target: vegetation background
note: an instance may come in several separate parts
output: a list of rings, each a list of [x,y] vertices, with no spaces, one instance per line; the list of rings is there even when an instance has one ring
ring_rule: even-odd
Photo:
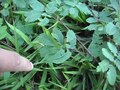
[[[34,69],[29,72],[5,72],[3,76],[4,77],[0,77],[0,90],[120,90],[120,29],[120,0],[0,0],[0,47],[6,49],[15,51],[24,56],[34,63]]]

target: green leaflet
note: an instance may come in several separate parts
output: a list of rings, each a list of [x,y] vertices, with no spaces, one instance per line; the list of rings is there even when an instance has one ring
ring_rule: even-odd
[[[49,19],[45,17],[45,18],[41,20],[38,24],[38,25],[42,26],[46,26],[49,22]]]
[[[45,10],[48,14],[52,14],[56,12],[58,10],[57,5],[57,3],[55,2],[49,2],[46,7]]]
[[[37,0],[30,0],[28,1],[30,6],[31,6],[33,10],[42,12],[43,10],[44,12],[44,5]],[[34,14],[35,14],[35,13],[34,12]]]
[[[116,47],[113,43],[109,42],[107,42],[107,45],[110,50],[114,55],[115,56],[117,56],[118,51]]]
[[[88,5],[82,3],[78,3],[76,6],[80,11],[86,14],[91,14],[91,13],[90,9],[86,6]]]
[[[26,3],[25,0],[13,0],[13,3],[16,4],[17,7],[21,8],[25,8],[26,7]]]
[[[45,59],[47,63],[54,63],[58,64],[62,63],[68,59],[70,58],[71,54],[71,53],[68,49],[66,53],[63,49],[61,49],[58,51],[53,55],[48,55],[43,59]]]
[[[59,30],[57,29],[59,28],[54,28],[52,34],[52,35],[56,40],[62,44],[63,44],[64,40],[64,37],[61,31]]]
[[[113,85],[115,84],[116,78],[117,76],[115,67],[111,65],[107,73],[107,79],[110,84]]]
[[[85,20],[89,23],[93,23],[97,22],[97,19],[95,18],[89,17],[91,18],[88,18]]]
[[[7,16],[9,15],[9,11],[8,8],[3,9],[1,10],[1,14],[6,17]]]
[[[109,69],[109,65],[110,65],[108,60],[102,60],[97,67],[97,72],[103,72],[103,73],[107,71]]]
[[[76,17],[74,18],[78,17],[78,13],[79,13],[77,8],[71,7],[73,8],[70,8],[69,12],[71,16],[72,14],[72,17]]]
[[[76,38],[75,33],[71,30],[70,29],[67,33],[66,37],[68,38],[66,38],[67,42],[69,42],[70,47],[67,47],[73,49],[74,49],[76,44]],[[71,37],[72,37],[72,38],[71,39]]]
[[[111,61],[114,61],[114,57],[111,52],[106,49],[107,48],[102,48],[102,52],[105,57]]]
[[[24,19],[28,22],[33,22],[37,20],[39,20],[37,19],[41,16],[41,12],[33,10],[29,11],[26,11],[25,13],[26,19]]]
[[[117,0],[110,0],[110,2],[113,8],[117,11],[119,11],[119,1]]]
[[[115,34],[117,30],[115,25],[111,22],[109,22],[105,27],[106,33],[109,35],[114,35]]]
[[[120,36],[120,29],[117,29],[116,33],[113,35],[113,40],[114,40],[116,45],[119,45],[120,43],[120,38],[119,40]]]

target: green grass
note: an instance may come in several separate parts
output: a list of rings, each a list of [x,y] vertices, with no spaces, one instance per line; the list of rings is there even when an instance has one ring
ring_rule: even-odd
[[[9,73],[9,72],[4,73],[3,77],[0,77],[0,90],[115,90],[119,89],[120,75],[119,47],[120,41],[119,12],[120,14],[119,7],[119,1],[115,0],[85,0],[87,1],[81,0],[50,0],[52,1],[46,0],[1,0],[0,25],[0,47],[8,50],[12,50],[17,52],[21,55],[29,59],[34,65],[34,69],[29,72],[13,72]],[[112,56],[115,60],[110,60]]]

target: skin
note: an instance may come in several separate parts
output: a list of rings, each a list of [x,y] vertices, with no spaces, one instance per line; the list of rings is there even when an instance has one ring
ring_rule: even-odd
[[[12,72],[10,71],[29,71],[33,69],[33,65],[29,60],[24,57],[19,55],[18,53],[11,51],[5,50],[0,48],[0,73],[8,71]]]

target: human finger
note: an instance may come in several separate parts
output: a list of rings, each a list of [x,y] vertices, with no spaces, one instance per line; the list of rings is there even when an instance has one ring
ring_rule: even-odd
[[[2,49],[0,49],[0,72],[9,71],[29,71],[33,69],[33,65],[29,60],[24,57],[19,55],[19,54],[15,52]]]

